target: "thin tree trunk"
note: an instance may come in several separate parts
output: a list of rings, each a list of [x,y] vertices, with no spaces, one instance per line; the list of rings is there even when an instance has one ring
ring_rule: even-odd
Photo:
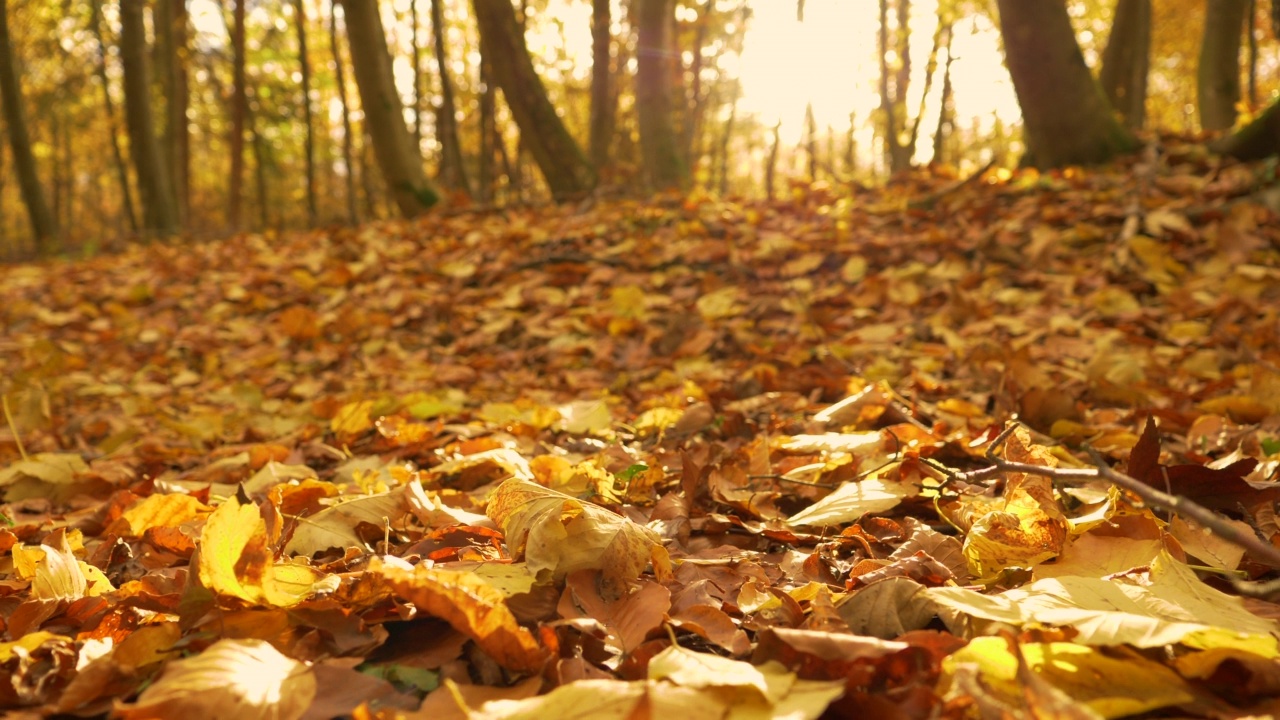
[[[483,47],[492,60],[493,75],[520,130],[521,137],[538,165],[554,199],[567,199],[584,194],[594,187],[596,180],[595,172],[570,134],[548,98],[543,83],[537,75],[528,52],[524,36],[510,0],[472,0]]]
[[[592,0],[592,45],[593,55],[590,112],[590,158],[598,173],[603,175],[609,163],[610,146],[614,130],[616,107],[616,97],[613,90],[613,76],[611,65],[612,34],[611,29],[611,0]]]
[[[816,137],[817,133],[816,123],[811,102],[807,106],[804,119],[806,130],[806,139],[807,171],[810,182],[815,182],[818,178],[818,167],[819,163]]]
[[[719,176],[718,183],[718,190],[721,197],[727,196],[729,183],[729,147],[736,120],[738,100],[741,92],[735,92],[729,115],[720,139],[718,157]]]
[[[145,226],[150,232],[162,235],[171,235],[177,232],[177,214],[169,188],[168,170],[161,157],[153,122],[144,18],[145,0],[121,0],[120,9],[121,24],[120,51],[124,73],[126,116],[132,154],[144,210]]]
[[[938,123],[934,133],[933,140],[931,164],[936,166],[941,165],[946,161],[945,152],[945,142],[954,129],[953,87],[951,71],[954,58],[952,51],[952,42],[954,35],[954,25],[949,25],[945,48],[947,58],[944,66],[943,81],[939,106]]]
[[[413,87],[412,120],[412,135],[415,147],[421,150],[422,88],[421,51],[418,34],[420,26],[417,5],[417,0],[410,0],[409,8],[410,18],[410,40]]]
[[[36,164],[26,123],[20,82],[9,33],[6,0],[0,0],[0,101],[2,105],[15,167],[22,196],[27,209],[37,252],[47,254],[56,248],[58,233],[54,217],[45,203],[43,191],[39,182]]]
[[[912,124],[907,144],[908,152],[908,157],[914,157],[928,97],[931,91],[936,72],[938,55],[943,45],[944,35],[948,38],[946,42],[949,46],[950,29],[950,22],[945,20],[940,16],[932,41],[931,49],[926,65],[923,88],[918,109]]]
[[[775,196],[775,181],[777,160],[779,151],[780,141],[780,133],[781,121],[777,121],[772,130],[772,139],[765,170],[765,180],[766,198],[770,201],[774,200]]]
[[[910,73],[909,29],[907,25],[909,17],[909,0],[897,0],[895,17],[897,25],[894,29],[895,48],[890,47],[889,0],[879,0],[879,27],[877,42],[880,58],[880,108],[884,130],[884,156],[889,173],[893,174],[909,167],[913,150],[902,140],[902,130],[906,121],[905,102]],[[897,56],[897,64],[891,67],[889,59],[891,49]]]
[[[304,123],[304,144],[308,225],[313,226],[318,223],[318,209],[316,189],[314,123],[311,96],[311,72],[307,46],[306,17],[303,0],[294,0],[295,24],[297,34]]]
[[[670,82],[675,55],[670,29],[674,8],[672,0],[637,0],[636,16],[637,28],[637,66],[635,84],[635,96],[642,154],[650,184],[657,189],[682,188],[687,184],[688,176],[686,164],[681,156],[672,103],[673,89]]]
[[[1139,146],[1132,134],[1118,122],[1100,87],[1088,69],[1076,40],[1065,4],[1060,0],[997,0],[1007,63],[1022,112],[1027,153],[1021,162],[1041,168],[1103,162],[1117,154],[1135,149]]]
[[[340,105],[343,130],[342,153],[345,175],[347,219],[351,225],[359,222],[353,147],[353,137],[346,84],[345,66],[337,38],[336,4],[331,4],[330,9],[330,21],[329,26],[330,48],[334,61],[335,77]]]
[[[255,179],[258,214],[258,230],[264,230],[271,227],[270,212],[271,206],[266,171],[266,164],[267,150],[265,142],[258,131],[257,124],[257,117],[260,113],[261,105],[255,91],[249,99],[250,103],[246,117],[246,126],[254,159]]]
[[[371,137],[374,151],[389,193],[403,216],[412,217],[420,214],[438,202],[440,197],[427,179],[420,153],[412,144],[412,139],[404,121],[402,104],[394,83],[391,59],[379,13],[378,3],[367,0],[342,0],[347,24],[348,47],[365,117],[366,134]]]
[[[1256,23],[1257,7],[1257,0],[1250,0],[1247,12],[1247,23],[1246,32],[1248,52],[1247,69],[1247,89],[1250,109],[1256,108],[1258,104],[1257,72],[1258,58],[1258,43]],[[1273,1],[1273,12],[1277,12],[1275,6]]]
[[[160,142],[162,157],[175,184],[169,189],[178,212],[180,225],[186,222],[189,198],[187,193],[189,137],[186,114],[188,105],[186,73],[182,58],[185,53],[187,15],[185,0],[160,0],[155,4],[154,19],[156,44],[157,72],[166,106],[165,120]]]
[[[701,130],[702,118],[708,99],[703,89],[702,72],[705,65],[704,48],[710,18],[715,11],[715,0],[707,0],[698,11],[690,62],[689,73],[691,86],[686,105],[686,117],[682,147],[682,153],[688,165],[693,166],[700,153],[697,151],[698,139]]]
[[[434,51],[441,87],[441,104],[437,112],[437,138],[441,145],[441,154],[438,175],[443,186],[472,195],[465,171],[458,128],[456,102],[450,77],[445,49],[445,33],[443,9],[443,0],[431,0],[432,27]]]
[[[1109,38],[1102,59],[1099,81],[1113,108],[1121,114],[1127,127],[1137,130],[1143,126],[1145,118],[1145,102],[1150,53],[1152,5],[1150,0],[1118,0]]]
[[[502,140],[496,130],[496,93],[493,83],[491,62],[483,48],[481,49],[479,75],[482,88],[479,99],[480,147],[478,162],[478,197],[482,203],[492,203],[495,195],[494,155]]]
[[[234,0],[233,23],[231,30],[233,73],[233,82],[231,102],[231,125],[229,142],[230,158],[230,172],[228,186],[228,224],[233,232],[241,229],[244,167],[244,141],[247,107],[245,58],[246,50],[245,29],[246,15],[245,0]]]
[[[1224,130],[1232,127],[1236,119],[1236,104],[1240,99],[1240,56],[1242,31],[1250,0],[1206,0],[1206,13],[1197,73],[1198,107],[1201,127],[1206,130]]]
[[[95,72],[103,89],[104,107],[107,119],[109,136],[113,159],[121,192],[123,210],[130,230],[136,233],[139,228],[127,167],[120,144],[115,107],[110,90],[110,84],[106,69],[106,45],[102,36],[100,5],[95,2],[90,2],[90,27],[98,45],[98,53]]]

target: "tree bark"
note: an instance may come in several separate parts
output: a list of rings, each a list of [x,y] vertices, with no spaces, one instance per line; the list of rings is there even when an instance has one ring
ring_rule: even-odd
[[[441,153],[438,174],[441,184],[448,188],[472,195],[464,164],[458,127],[456,103],[445,51],[445,33],[443,9],[443,0],[431,0],[431,9],[434,52],[441,85],[441,104],[437,111],[437,139],[441,146]]]
[[[1217,152],[1243,160],[1257,160],[1280,154],[1280,99],[1270,105],[1264,112],[1244,127],[1214,143],[1211,148]]]
[[[329,29],[330,49],[334,62],[335,78],[340,106],[343,129],[342,152],[345,174],[347,221],[352,224],[358,223],[359,218],[356,188],[352,127],[347,92],[345,67],[337,37],[336,5],[330,5]]]
[[[502,142],[496,126],[496,91],[493,85],[491,62],[483,48],[480,57],[479,77],[482,88],[478,101],[480,130],[478,168],[478,198],[483,203],[492,203],[495,196],[495,155]]]
[[[394,202],[404,216],[413,217],[423,212],[439,201],[439,196],[427,179],[420,153],[412,146],[412,139],[404,121],[402,104],[394,83],[391,60],[378,10],[378,3],[370,0],[343,0],[351,60],[365,116],[365,126],[371,137],[376,158]]]
[[[2,105],[15,167],[22,196],[27,209],[37,252],[45,255],[55,249],[58,233],[54,218],[45,201],[43,190],[39,182],[36,164],[27,127],[19,78],[8,27],[6,0],[0,0],[0,101]]]
[[[233,23],[231,30],[233,73],[233,82],[231,102],[231,125],[229,142],[230,154],[230,172],[228,184],[228,223],[232,231],[238,231],[242,225],[242,208],[244,165],[244,142],[247,107],[245,56],[246,51],[245,28],[246,16],[245,0],[234,0]]]
[[[1118,122],[1100,87],[1088,70],[1074,35],[1065,3],[1061,0],[997,0],[1007,63],[1023,116],[1023,133],[1027,152],[1021,163],[1041,168],[1104,162],[1118,153],[1131,151],[1139,145],[1134,136]]]
[[[412,123],[411,132],[414,145],[421,153],[422,87],[421,48],[419,41],[419,30],[420,26],[418,14],[417,0],[410,0],[409,6],[410,22],[410,42],[413,90],[412,114]]]
[[[596,183],[596,173],[570,134],[548,98],[544,85],[536,73],[521,29],[510,0],[472,0],[481,37],[482,51],[491,57],[493,75],[520,130],[522,140],[527,146],[544,177],[553,197],[559,201],[588,193]]]
[[[152,112],[144,17],[145,0],[121,0],[120,7],[121,26],[120,49],[124,77],[126,118],[131,150],[143,206],[145,228],[154,234],[171,235],[177,232],[178,223],[166,165],[162,160],[154,127]]]
[[[95,65],[95,72],[103,89],[104,108],[108,125],[109,138],[118,181],[121,190],[122,208],[130,230],[136,233],[139,228],[126,162],[120,145],[115,107],[110,90],[110,84],[106,68],[106,47],[101,28],[101,13],[98,3],[90,3],[90,27],[98,46],[97,61]]]
[[[590,104],[590,158],[597,171],[603,173],[609,162],[610,146],[613,134],[616,109],[616,97],[613,90],[613,78],[611,66],[612,35],[611,30],[611,0],[593,0],[592,24],[591,28],[593,59]]]
[[[161,137],[162,156],[174,183],[170,191],[173,195],[180,225],[185,223],[189,210],[189,134],[187,116],[189,103],[187,74],[185,64],[188,15],[185,0],[159,0],[155,6],[155,33],[157,48],[157,69],[166,105],[165,123]]]
[[[688,182],[687,167],[682,157],[674,119],[671,79],[676,56],[670,30],[674,4],[672,0],[636,0],[637,46],[637,63],[635,90],[642,157],[650,184],[656,189],[683,188]]]
[[[1150,0],[1117,0],[1111,31],[1102,59],[1099,81],[1113,108],[1119,112],[1128,129],[1141,129],[1145,119],[1145,103],[1150,54],[1152,5]]]
[[[1233,127],[1237,116],[1236,105],[1241,98],[1240,75],[1240,54],[1242,46],[1242,31],[1250,0],[1206,0],[1206,13],[1197,73],[1198,107],[1201,127],[1205,130],[1224,130]]]
[[[303,0],[294,0],[295,26],[297,35],[304,124],[305,128],[304,139],[306,193],[309,225],[314,226],[318,220],[318,209],[316,193],[315,154],[313,111],[310,94],[311,90],[310,65],[307,46],[306,15]]]

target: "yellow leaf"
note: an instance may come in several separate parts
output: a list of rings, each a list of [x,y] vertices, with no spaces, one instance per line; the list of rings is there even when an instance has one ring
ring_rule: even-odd
[[[651,561],[657,573],[661,573],[669,559],[656,532],[601,507],[522,479],[513,478],[503,482],[495,492],[487,508],[487,515],[503,529],[513,556],[524,558],[534,575],[547,571],[557,580],[576,570],[597,569],[603,572],[606,600],[614,600],[625,592],[626,582],[639,576]]]
[[[241,504],[237,498],[233,497],[222,503],[209,517],[199,539],[197,570],[202,586],[219,596],[238,599],[246,603],[274,607],[287,607],[298,604],[321,588],[323,575],[314,569],[304,565],[285,563],[276,565],[266,543],[266,526],[254,504]]]
[[[1077,702],[1082,703],[1105,718],[1118,718],[1193,701],[1195,697],[1187,683],[1166,667],[1135,653],[1115,657],[1098,649],[1071,643],[1022,643],[1018,647],[1031,670]],[[975,663],[990,692],[1016,705],[1022,697],[1023,688],[1017,677],[1017,658],[1011,653],[1006,639],[999,637],[979,637],[943,660],[944,687],[960,666]]]
[[[505,594],[474,573],[419,566],[411,571],[387,564],[375,557],[366,571],[367,575],[382,579],[400,597],[412,603],[423,612],[445,620],[455,629],[471,638],[502,667],[519,672],[537,672],[549,657],[531,633],[519,625],[505,603]]]
[[[340,408],[330,422],[330,428],[333,433],[340,436],[354,436],[359,435],[373,428],[373,421],[370,415],[374,403],[371,399],[347,404]]]
[[[213,509],[191,496],[179,493],[151,495],[129,507],[112,526],[112,531],[127,537],[140,537],[146,530],[156,527],[176,527],[182,524],[199,518]]]
[[[187,720],[295,720],[305,713],[316,694],[316,677],[307,666],[282,654],[266,641],[258,639],[222,639],[195,656],[171,662],[157,682],[143,691],[136,702],[116,708],[115,714],[127,720],[166,717]]]

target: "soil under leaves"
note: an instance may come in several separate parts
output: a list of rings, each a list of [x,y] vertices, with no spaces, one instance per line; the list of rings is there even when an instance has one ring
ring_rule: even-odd
[[[771,716],[971,717],[1032,712],[1058,717],[1227,716],[1280,711],[1276,603],[1236,596],[1229,579],[1270,580],[1277,569],[1201,528],[1097,479],[1069,482],[1019,473],[957,475],[989,467],[988,446],[1013,418],[1023,423],[997,451],[1001,458],[1038,465],[1088,469],[1086,445],[1140,479],[1219,511],[1223,520],[1278,545],[1274,474],[1280,463],[1280,223],[1263,194],[1275,167],[1227,163],[1173,141],[1128,165],[1051,175],[989,173],[972,183],[921,174],[874,192],[795,183],[784,201],[734,202],[696,196],[452,214],[305,233],[241,236],[210,244],[136,247],[115,256],[0,269],[7,427],[0,431],[0,548],[1,706],[35,715],[210,718],[656,716],[666,713]]]

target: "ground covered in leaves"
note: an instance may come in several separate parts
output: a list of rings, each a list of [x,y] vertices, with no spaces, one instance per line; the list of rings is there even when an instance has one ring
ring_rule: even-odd
[[[696,196],[472,213],[194,245],[136,247],[116,256],[0,269],[5,426],[0,432],[0,625],[0,707],[29,715],[216,718],[662,717],[1002,717],[1236,716],[1280,711],[1279,606],[1241,582],[1274,579],[1274,563],[1106,481],[1085,450],[1131,477],[1211,510],[1219,525],[1279,545],[1274,477],[1280,458],[1280,222],[1261,194],[1275,167],[1223,164],[1194,145],[1169,144],[1121,167],[1049,176],[989,173],[973,182],[919,175],[875,192],[796,184],[782,202],[730,202]],[[994,461],[1060,468],[1059,477],[992,467]]]

